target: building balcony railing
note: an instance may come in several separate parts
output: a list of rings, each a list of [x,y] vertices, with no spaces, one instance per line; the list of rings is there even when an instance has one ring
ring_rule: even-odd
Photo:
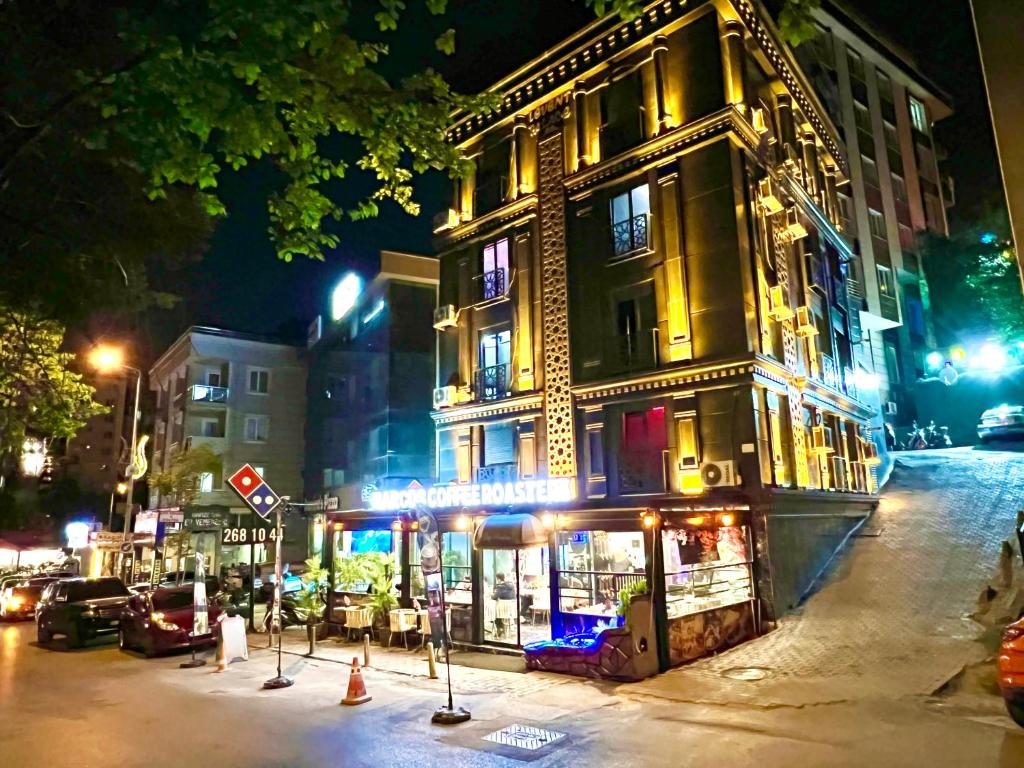
[[[612,235],[614,255],[620,257],[641,250],[649,249],[649,214],[643,213],[612,224]]]
[[[202,384],[196,384],[189,387],[189,400],[193,402],[206,403],[226,403],[228,398],[229,389],[227,387],[213,386]]]
[[[484,400],[502,399],[508,396],[510,387],[509,364],[505,363],[476,370],[475,381],[475,392],[477,399]]]
[[[215,453],[220,453],[226,448],[227,440],[225,436],[214,436],[194,435],[185,438],[185,451],[202,446],[207,446]]]
[[[507,289],[506,270],[503,268],[498,268],[474,277],[476,285],[475,295],[477,302],[487,301],[500,298],[506,295]]]

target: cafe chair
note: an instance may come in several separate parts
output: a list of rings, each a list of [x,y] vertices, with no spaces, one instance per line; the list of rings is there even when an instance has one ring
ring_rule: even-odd
[[[550,614],[551,610],[550,597],[550,593],[538,591],[534,596],[531,606],[532,621],[534,624],[543,623],[550,623]],[[541,619],[540,623],[538,620],[538,615]]]
[[[408,650],[408,633],[417,629],[417,617],[416,613],[412,611],[398,609],[400,610],[392,610],[389,614],[389,629],[390,627],[389,648],[397,634],[401,634],[406,650]]]
[[[511,622],[517,618],[517,609],[516,600],[502,599],[496,600],[495,615],[495,619],[502,621],[502,629],[500,635],[508,635],[511,631]]]
[[[364,634],[360,630],[369,630],[372,635],[373,612],[371,607],[365,607],[354,610],[350,610],[346,612],[346,627],[350,640],[353,629],[358,632],[357,640]]]

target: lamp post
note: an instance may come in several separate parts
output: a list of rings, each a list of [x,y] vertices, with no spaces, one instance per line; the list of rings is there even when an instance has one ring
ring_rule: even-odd
[[[125,363],[123,349],[108,345],[98,345],[89,353],[89,361],[100,374],[109,374],[120,370],[135,374],[135,388],[131,416],[132,423],[129,456],[129,465],[124,492],[126,500],[126,508],[122,542],[128,542],[130,538],[134,484],[134,462],[137,445],[138,431],[138,416],[142,371]],[[112,514],[110,521],[112,528]]]

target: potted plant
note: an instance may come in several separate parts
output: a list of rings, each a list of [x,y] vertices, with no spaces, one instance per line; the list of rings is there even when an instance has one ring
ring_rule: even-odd
[[[326,608],[325,589],[328,576],[327,569],[323,568],[318,557],[311,557],[305,561],[306,569],[300,578],[303,586],[297,599],[298,606],[305,613],[306,619],[307,636],[309,643],[309,655],[314,655],[318,634],[322,625],[320,620]]]
[[[369,578],[371,595],[369,601],[374,611],[374,622],[378,629],[378,637],[384,645],[384,631],[390,631],[389,612],[398,606],[398,601],[392,592],[393,580],[393,566],[391,554],[380,553],[375,557],[369,559],[367,565],[367,574]]]
[[[623,617],[623,626],[626,626],[626,619],[632,599],[636,596],[646,594],[648,590],[646,579],[640,579],[619,590],[617,611],[619,616]]]

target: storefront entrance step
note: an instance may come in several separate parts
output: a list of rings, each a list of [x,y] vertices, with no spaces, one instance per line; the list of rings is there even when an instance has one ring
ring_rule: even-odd
[[[526,674],[525,658],[521,655],[509,655],[475,651],[453,650],[450,659],[452,665],[456,665],[496,671],[519,673]],[[441,658],[443,662],[444,657],[442,652]]]

